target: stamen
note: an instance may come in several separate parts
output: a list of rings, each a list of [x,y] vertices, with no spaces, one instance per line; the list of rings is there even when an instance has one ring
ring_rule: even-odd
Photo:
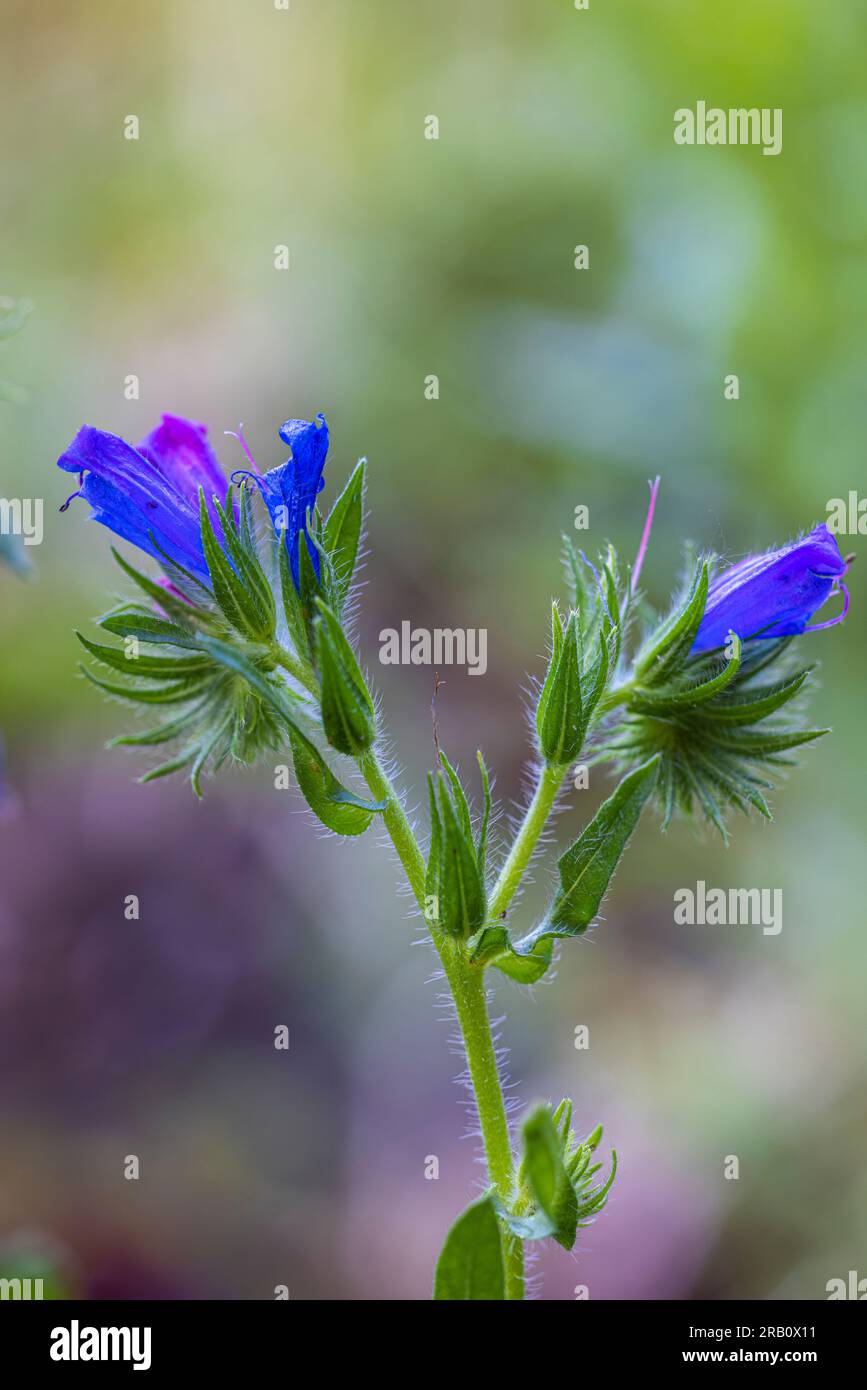
[[[261,487],[261,474],[252,472],[249,470],[242,469],[233,471],[230,475],[230,482],[237,485],[240,480],[246,481],[248,479],[256,485]]]
[[[84,472],[83,471],[79,473],[79,488],[69,496],[59,509],[59,513],[64,513],[69,507],[72,501],[76,498],[81,495],[81,490],[83,486],[84,476]]]
[[[650,501],[636,559],[633,568],[630,585],[630,592],[634,594],[636,589],[649,541],[651,532],[657,495],[662,477],[658,474],[653,482],[649,480],[650,492]]]
[[[225,435],[236,438],[240,444],[246,457],[257,475],[261,472],[246,442],[243,432],[244,427],[242,422],[238,428],[238,432],[232,431],[224,431]]]
[[[831,619],[815,625],[807,626],[803,632],[815,632],[829,628],[843,621],[847,615],[849,607],[850,597],[847,586],[838,580],[838,589],[844,593],[844,606],[842,612],[837,616]]]

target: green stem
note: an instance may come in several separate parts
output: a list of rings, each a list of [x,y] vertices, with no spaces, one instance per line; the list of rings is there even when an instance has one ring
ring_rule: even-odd
[[[378,800],[386,800],[388,804],[383,814],[383,821],[395,847],[418,905],[424,913],[425,897],[426,863],[398,795],[373,748],[358,758],[358,764],[374,797]]]
[[[475,1098],[484,1145],[489,1177],[503,1203],[510,1203],[514,1185],[514,1158],[488,1011],[483,969],[469,965],[449,941],[445,941],[440,951],[447,979],[451,988],[464,1041],[470,1078]],[[506,1299],[512,1301],[524,1299],[524,1270],[523,1241],[509,1234],[503,1234]]]
[[[519,830],[493,889],[489,910],[489,919],[494,921],[505,913],[522,879],[549,816],[564,776],[565,767],[546,764],[541,771],[536,788]]]
[[[510,1201],[514,1179],[514,1162],[496,1055],[489,1019],[483,969],[469,965],[456,942],[431,927],[431,934],[453,996],[465,1048],[470,1079],[476,1101],[489,1177],[503,1202]],[[383,818],[419,906],[424,910],[426,870],[425,861],[398,795],[374,751],[370,750],[359,758],[359,766],[374,797],[388,802]],[[522,1299],[524,1291],[523,1243],[514,1237],[503,1236],[507,1299]]]

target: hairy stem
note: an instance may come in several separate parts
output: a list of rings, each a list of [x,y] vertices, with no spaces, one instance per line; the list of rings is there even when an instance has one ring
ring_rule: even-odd
[[[431,934],[453,996],[466,1054],[470,1080],[476,1102],[489,1177],[503,1202],[510,1200],[514,1179],[514,1162],[502,1089],[488,1011],[483,969],[469,964],[454,941],[431,927]],[[359,758],[359,766],[374,797],[388,802],[383,819],[419,905],[424,911],[426,868],[425,861],[398,795],[374,751],[370,750]],[[507,1299],[522,1299],[524,1288],[522,1241],[504,1234],[503,1240]]]
[[[525,813],[522,823],[499,875],[491,896],[489,916],[492,921],[498,918],[506,911],[522,879],[551,811],[565,773],[565,767],[546,764],[541,770],[535,791]]]
[[[386,800],[388,804],[383,814],[383,821],[393,843],[419,907],[424,911],[425,895],[426,864],[400,798],[373,748],[358,758],[359,767],[374,797],[378,800]]]

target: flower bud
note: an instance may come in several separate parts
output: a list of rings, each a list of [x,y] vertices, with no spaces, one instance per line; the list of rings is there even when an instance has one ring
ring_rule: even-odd
[[[552,622],[553,642],[551,661],[537,709],[536,722],[540,748],[547,763],[564,767],[579,755],[584,741],[589,715],[582,697],[578,626],[576,613],[571,613],[565,631],[561,630],[559,617],[555,609]]]
[[[321,683],[321,713],[324,732],[330,745],[341,753],[357,756],[367,751],[375,740],[375,715],[373,703],[353,652],[335,615],[320,599],[317,603],[318,615],[315,620],[316,659]]]

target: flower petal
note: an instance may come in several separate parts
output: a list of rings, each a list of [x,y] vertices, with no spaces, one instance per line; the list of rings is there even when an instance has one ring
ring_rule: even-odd
[[[802,633],[813,615],[827,600],[846,567],[835,538],[822,523],[806,536],[778,550],[746,558],[724,572],[711,586],[704,615],[692,651],[701,651],[723,646],[731,630],[744,640],[751,637],[774,638]]]
[[[158,553],[148,533],[153,532],[157,543],[184,565],[203,575],[207,574],[201,544],[198,510],[163,474],[159,466],[116,435],[85,425],[79,431],[57,464],[65,470],[85,474],[79,494],[92,505],[94,518],[122,537],[158,558]]]
[[[204,425],[165,413],[160,424],[137,446],[138,452],[153,463],[163,475],[166,480],[193,503],[197,503],[199,486],[203,487],[207,503],[216,495],[223,503],[227,490],[227,481],[207,440],[207,430]]]

